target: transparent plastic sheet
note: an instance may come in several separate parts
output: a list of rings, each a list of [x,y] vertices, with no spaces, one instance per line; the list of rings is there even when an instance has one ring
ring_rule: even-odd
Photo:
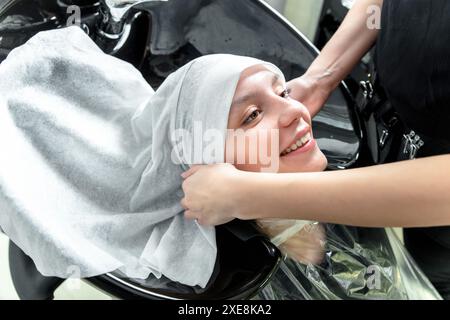
[[[267,286],[257,295],[254,299],[285,300],[338,300],[342,299],[375,300],[385,299],[404,300],[433,300],[442,298],[416,264],[392,229],[374,228],[360,228],[329,224],[320,224],[325,232],[325,242],[316,249],[322,256],[321,261],[315,264],[307,262],[298,262],[302,259],[289,258],[290,254],[283,246],[292,239],[286,238],[280,248],[285,254],[285,258]],[[270,228],[268,220],[258,224],[273,239],[275,229],[279,232],[283,223],[274,220],[274,227]],[[310,232],[316,232],[316,228],[310,228]],[[288,229],[287,224],[283,225]]]

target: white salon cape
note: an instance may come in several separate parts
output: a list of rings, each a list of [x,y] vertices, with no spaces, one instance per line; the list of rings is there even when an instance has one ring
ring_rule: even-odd
[[[73,27],[39,33],[22,46],[13,50],[0,67],[0,227],[34,262],[42,275],[62,277],[90,277],[118,270],[128,277],[144,279],[152,274],[157,277],[163,276],[187,285],[206,287],[213,271],[217,252],[214,228],[201,226],[184,218],[180,201],[183,196],[181,173],[198,160],[187,156],[198,155],[198,150],[190,154],[196,139],[177,140],[175,132],[193,133],[195,127],[204,132],[213,129],[225,134],[230,106],[241,72],[250,66],[264,62],[251,58],[228,55],[209,55],[192,61],[168,77],[156,92],[147,83],[139,72],[132,65],[103,53],[79,27]],[[201,163],[223,162],[224,134],[220,145],[211,157],[201,159]],[[266,64],[282,77],[281,70]]]

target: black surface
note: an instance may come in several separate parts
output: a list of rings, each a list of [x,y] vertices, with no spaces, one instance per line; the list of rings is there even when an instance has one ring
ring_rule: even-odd
[[[17,293],[20,299],[27,300],[48,300],[53,299],[53,294],[54,292],[64,280],[64,279],[53,277],[45,277],[37,270],[34,263],[31,258],[26,255],[22,250],[11,241],[9,243],[9,267],[12,280]]]

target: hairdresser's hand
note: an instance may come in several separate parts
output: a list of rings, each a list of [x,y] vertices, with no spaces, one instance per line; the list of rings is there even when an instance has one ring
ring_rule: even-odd
[[[239,188],[245,179],[243,171],[239,171],[233,166],[229,164],[218,164],[214,165],[207,165],[195,166],[181,175],[185,180],[182,185],[185,196],[181,202],[182,206],[186,209],[185,216],[188,219],[196,219],[200,225],[218,225],[226,223],[234,219],[238,211],[240,202],[242,197],[242,192]]]
[[[331,91],[312,77],[306,74],[302,76],[292,80],[287,83],[287,88],[290,89],[290,97],[300,102],[306,106],[310,113],[313,118],[320,110],[326,102],[331,93]]]

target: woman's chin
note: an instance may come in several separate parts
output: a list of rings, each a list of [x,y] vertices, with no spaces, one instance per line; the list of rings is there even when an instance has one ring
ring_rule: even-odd
[[[326,157],[318,147],[313,152],[300,156],[294,157],[284,156],[280,157],[280,168],[279,172],[282,173],[307,172],[317,172],[322,171],[326,169],[328,163]]]
[[[317,172],[325,170],[327,166],[327,160],[325,156],[319,148],[317,148],[310,153],[300,156],[281,156],[275,160],[278,161],[271,161],[269,166],[264,166],[259,163],[255,164],[234,164],[236,168],[243,171],[256,172],[288,173],[303,172]]]

